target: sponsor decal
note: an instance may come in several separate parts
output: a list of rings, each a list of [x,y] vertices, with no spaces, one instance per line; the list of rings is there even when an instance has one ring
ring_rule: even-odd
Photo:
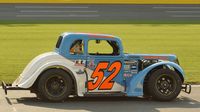
[[[131,74],[136,74],[137,72],[137,70],[131,70]]]
[[[90,60],[87,67],[88,67],[88,68],[93,70],[95,67],[94,59],[90,59]]]
[[[130,69],[130,65],[124,65],[124,71],[129,71]]]
[[[80,69],[75,73],[80,74],[84,74],[84,71]]]
[[[132,74],[125,73],[124,76],[125,77],[132,77]]]
[[[76,63],[73,65],[78,66],[85,66],[85,60],[75,60],[74,62]]]

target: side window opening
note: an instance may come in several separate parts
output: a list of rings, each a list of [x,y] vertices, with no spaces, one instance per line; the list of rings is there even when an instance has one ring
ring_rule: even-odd
[[[119,55],[120,53],[119,48],[116,42],[115,41],[107,40],[89,40],[88,45],[88,51],[89,55],[108,55],[112,56]]]
[[[84,54],[83,41],[84,40],[78,39],[80,40],[76,40],[71,44],[70,49],[70,54],[73,55],[77,55]]]
[[[56,44],[56,48],[59,48],[63,38],[62,36],[59,36],[58,40]]]

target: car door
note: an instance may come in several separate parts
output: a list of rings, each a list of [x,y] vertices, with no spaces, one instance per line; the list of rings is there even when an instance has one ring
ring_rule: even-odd
[[[123,60],[122,56],[120,52],[120,49],[117,42],[113,40],[99,39],[92,39],[88,41],[87,58],[87,64],[86,62],[87,68],[88,80],[87,84],[88,92],[120,92],[124,91],[124,81],[125,83],[123,76]]]

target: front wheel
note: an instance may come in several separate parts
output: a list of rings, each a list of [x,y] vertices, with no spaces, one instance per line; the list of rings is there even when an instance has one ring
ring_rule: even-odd
[[[161,101],[169,101],[175,99],[179,94],[181,90],[182,82],[181,78],[179,76],[176,72],[169,69],[159,69],[151,74],[149,78],[147,86],[148,86],[148,90],[150,94],[153,98],[154,99]]]
[[[72,81],[69,75],[69,74],[64,71],[60,69],[50,69],[42,73],[38,83],[38,93],[43,99],[51,101],[60,101],[64,100],[68,97],[71,92],[72,88]]]

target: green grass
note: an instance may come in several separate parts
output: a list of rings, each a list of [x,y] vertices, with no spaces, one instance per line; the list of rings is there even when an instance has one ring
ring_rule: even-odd
[[[200,82],[200,28],[200,24],[137,24],[80,24],[43,24],[0,24],[0,80],[4,80],[7,82],[11,82],[15,80],[29,61],[36,56],[41,53],[53,50],[58,37],[60,33],[65,32],[83,32],[102,33],[106,33],[116,35],[121,37],[124,46],[125,52],[132,53],[165,53],[176,54],[179,58],[179,60],[187,75],[186,80],[188,82]]]

